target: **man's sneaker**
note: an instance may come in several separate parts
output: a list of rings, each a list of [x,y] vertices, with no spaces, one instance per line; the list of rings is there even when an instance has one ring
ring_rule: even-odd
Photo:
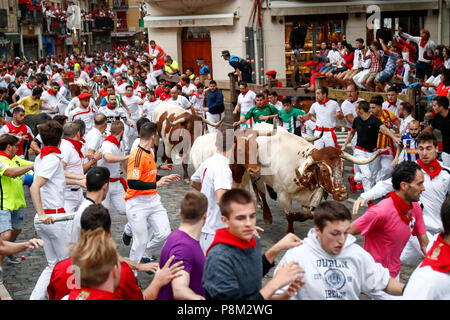
[[[356,193],[357,191],[356,185],[357,185],[353,176],[349,176],[348,178],[347,176],[348,183],[349,181],[350,190],[352,193]]]
[[[21,261],[14,255],[10,255],[6,258],[8,258],[9,263],[14,264],[19,264]]]
[[[124,232],[122,237],[123,243],[127,246],[129,246],[131,242],[132,237],[131,237]]]
[[[152,255],[150,258],[146,257],[144,257],[141,259],[141,263],[147,263],[156,262],[158,261],[156,257],[157,256]]]
[[[0,269],[0,284],[3,284],[3,270],[1,266]]]
[[[374,204],[373,200],[369,200],[367,203],[368,208],[369,208],[374,205]]]

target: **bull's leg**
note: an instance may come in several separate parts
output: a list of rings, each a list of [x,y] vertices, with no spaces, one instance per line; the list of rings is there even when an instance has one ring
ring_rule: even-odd
[[[287,222],[287,229],[286,233],[294,233],[294,219],[295,213],[293,212],[292,203],[292,199],[286,194],[282,192],[282,193],[279,194],[279,199],[284,209]]]
[[[185,183],[189,183],[190,182],[190,178],[188,174],[188,164],[183,162],[182,165],[183,171],[183,175],[184,181]]]
[[[262,203],[263,215],[263,219],[265,224],[271,225],[272,223],[272,216],[271,211],[268,204],[266,200],[266,196],[264,192],[261,192],[255,182],[252,182],[252,185],[257,198]]]

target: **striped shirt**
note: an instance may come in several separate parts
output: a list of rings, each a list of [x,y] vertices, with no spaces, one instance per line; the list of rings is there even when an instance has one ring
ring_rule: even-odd
[[[375,53],[371,51],[367,54],[365,58],[367,59],[370,58],[371,60],[371,67],[369,72],[380,72],[381,70],[381,64],[384,53],[382,50],[377,50]]]
[[[377,149],[382,150],[389,149],[392,145],[393,147],[393,142],[391,138],[387,136],[380,132],[379,131],[377,145]],[[397,121],[398,119],[390,110],[384,109],[383,109],[380,117],[378,117],[381,121],[383,124],[388,123],[393,123]]]
[[[419,157],[418,151],[417,138],[413,138],[410,136],[410,132],[407,132],[401,136],[401,146],[403,147],[404,153],[404,161],[417,161]]]

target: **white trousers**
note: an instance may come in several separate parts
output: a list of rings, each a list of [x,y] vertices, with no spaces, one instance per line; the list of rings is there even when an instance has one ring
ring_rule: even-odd
[[[201,234],[200,241],[200,245],[202,249],[204,254],[206,255],[206,253],[213,241],[215,236],[215,234],[206,233],[202,232]]]
[[[130,253],[130,259],[138,263],[144,255],[149,257],[161,249],[165,242],[171,231],[167,213],[160,200],[159,195],[144,195],[136,196],[126,201],[126,214],[133,233],[132,236],[133,241]],[[149,229],[150,225],[154,231],[153,236],[149,242]]]
[[[377,163],[378,157],[373,161],[364,165],[357,165],[358,169],[357,172],[355,168],[355,180],[362,182],[365,193],[374,186],[376,182],[376,173],[375,169],[378,165]],[[355,157],[367,159],[374,155],[375,152],[368,152],[354,148],[354,155]]]
[[[72,220],[66,221],[60,221],[50,225],[42,224],[36,224],[39,219],[37,213],[34,219],[35,225],[35,229],[39,236],[44,242],[44,250],[48,265],[46,267],[41,274],[30,296],[30,300],[44,300],[47,296],[47,289],[51,276],[55,264],[69,257],[69,251],[68,246],[71,240]]]
[[[225,117],[225,112],[224,112],[220,114],[212,114],[208,112],[206,112],[206,119],[212,122],[216,123],[223,119],[224,115]],[[217,127],[212,126],[208,124],[207,126],[208,130],[209,133],[216,132],[220,131],[221,126]]]
[[[353,80],[354,82],[359,88],[364,89],[366,88],[361,84],[362,77],[363,78],[368,72],[369,74],[370,69],[364,69],[364,70],[358,73],[354,76],[353,75]]]
[[[64,208],[67,214],[68,213],[75,213],[78,209],[81,204],[84,200],[83,194],[83,190],[80,186],[78,191],[71,191],[66,189],[64,193]]]
[[[314,141],[314,146],[318,148],[331,147],[337,147],[337,139],[336,135],[334,131],[326,131],[328,132],[324,132],[322,138],[318,139],[319,140]],[[314,134],[316,138],[317,137],[321,135],[321,131],[316,130]]]
[[[102,205],[108,209],[109,211],[113,210],[122,215],[126,215],[126,204],[124,199],[125,191],[120,181],[116,181],[114,182],[110,182],[107,194],[105,199],[103,200]]]
[[[400,259],[403,264],[414,265],[420,262],[424,258],[424,254],[422,253],[418,239],[416,236],[411,236],[402,252]],[[429,241],[428,245],[428,249],[430,249],[432,245],[437,238],[440,232],[434,233],[427,231],[426,233]]]
[[[152,86],[156,87],[158,85],[157,78],[159,76],[163,74],[163,70],[161,69],[157,70],[155,70],[151,72],[148,76],[148,78],[150,86]]]
[[[394,158],[392,154],[382,154],[377,157],[378,161],[375,162],[379,165],[375,168],[377,175],[376,179],[376,183],[377,182],[388,179],[392,176],[393,167],[391,165]]]

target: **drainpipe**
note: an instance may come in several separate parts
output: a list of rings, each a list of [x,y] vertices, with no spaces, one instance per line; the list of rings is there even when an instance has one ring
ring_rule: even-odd
[[[257,39],[259,63],[259,84],[263,85],[265,81],[264,60],[264,52],[263,33],[262,26],[261,5],[261,0],[258,0],[258,20]]]
[[[439,0],[438,9],[439,10],[438,17],[438,43],[442,43],[442,35],[443,17],[443,0]]]
[[[254,44],[255,46],[254,35],[254,31],[253,27],[246,27],[245,30],[245,34],[246,54],[246,59],[250,62],[252,70],[252,77],[253,83],[255,80],[255,49]]]

